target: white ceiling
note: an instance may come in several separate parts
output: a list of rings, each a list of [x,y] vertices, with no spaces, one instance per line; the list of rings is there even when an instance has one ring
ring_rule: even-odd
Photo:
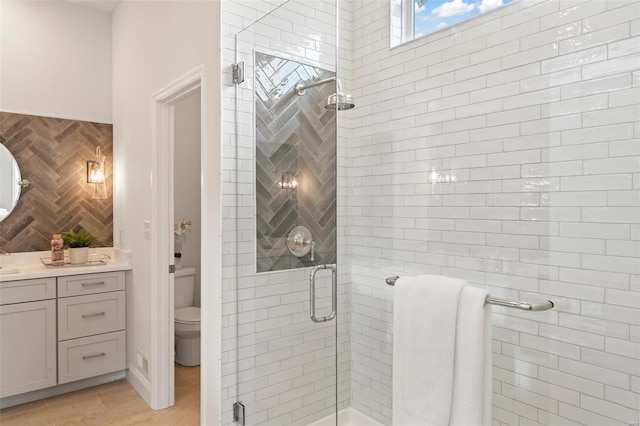
[[[99,11],[105,13],[112,14],[115,9],[121,0],[66,0],[69,2],[76,4]]]

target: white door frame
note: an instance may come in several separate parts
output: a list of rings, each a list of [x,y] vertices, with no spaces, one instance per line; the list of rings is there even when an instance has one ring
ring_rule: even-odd
[[[152,213],[151,238],[152,242],[151,287],[151,361],[150,370],[151,392],[151,408],[156,409],[166,408],[173,405],[175,384],[174,369],[174,275],[169,273],[169,265],[173,264],[173,214],[174,123],[174,107],[176,103],[201,90],[204,86],[204,65],[200,65],[172,82],[156,93],[153,98],[152,131]],[[201,154],[204,150],[205,138],[207,134],[207,122],[205,114],[207,96],[201,96]],[[207,259],[201,262],[201,278],[210,275]],[[209,216],[206,203],[201,204],[201,216],[204,223]],[[206,173],[207,161],[201,161],[201,183]],[[201,328],[203,332],[206,328],[204,311],[208,304],[202,303],[203,312]],[[204,192],[201,184],[201,197]]]

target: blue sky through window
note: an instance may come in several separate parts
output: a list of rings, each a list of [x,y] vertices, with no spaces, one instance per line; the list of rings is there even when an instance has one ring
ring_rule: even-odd
[[[494,9],[503,5],[513,2],[512,0],[427,0],[414,0],[415,15],[414,24],[414,39],[433,32]]]

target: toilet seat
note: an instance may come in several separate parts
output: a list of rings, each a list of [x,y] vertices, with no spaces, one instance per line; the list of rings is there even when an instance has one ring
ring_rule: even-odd
[[[201,317],[200,314],[200,307],[187,307],[185,308],[176,309],[174,314],[175,322],[177,323],[186,324],[199,325]]]

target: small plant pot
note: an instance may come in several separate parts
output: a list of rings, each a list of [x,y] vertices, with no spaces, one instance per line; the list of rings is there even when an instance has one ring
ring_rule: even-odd
[[[87,247],[80,247],[76,248],[68,248],[69,256],[69,262],[72,264],[83,264],[87,262],[88,258],[89,248]]]

